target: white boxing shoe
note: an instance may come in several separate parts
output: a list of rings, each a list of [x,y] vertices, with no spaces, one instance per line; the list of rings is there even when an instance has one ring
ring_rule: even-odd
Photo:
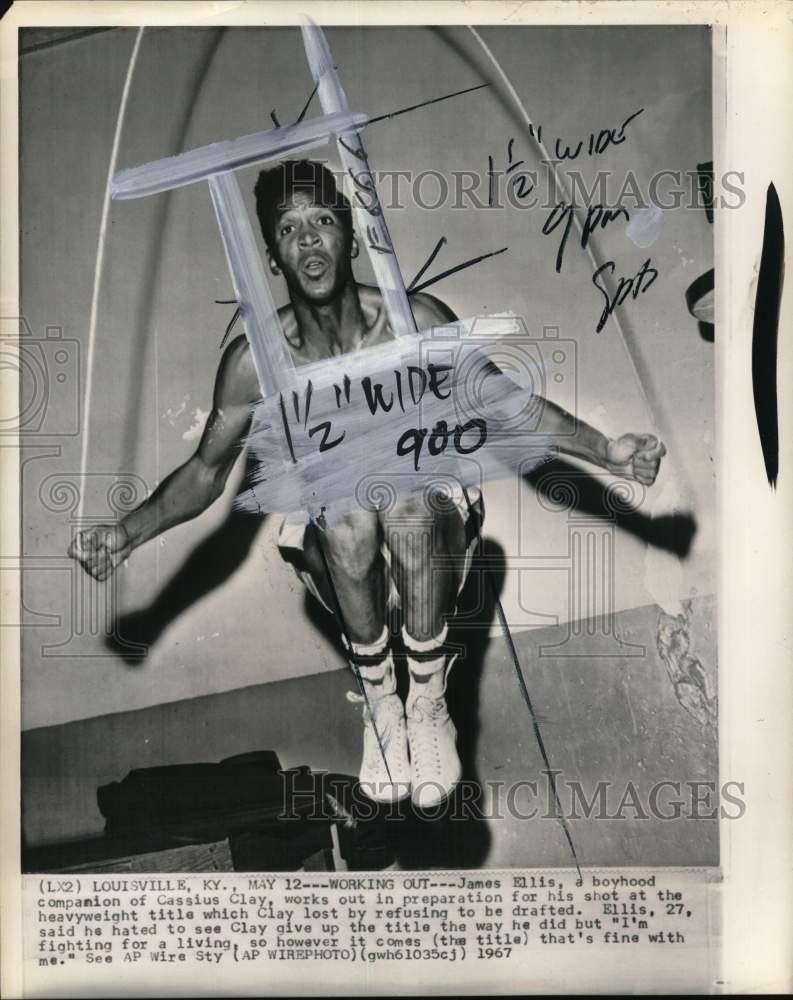
[[[454,658],[450,663],[422,684],[411,678],[410,690],[406,704],[407,734],[410,752],[412,796],[413,804],[420,809],[429,809],[441,803],[452,791],[461,778],[462,768],[456,748],[457,731],[449,715],[445,697],[446,680]]]
[[[395,802],[406,798],[410,793],[411,769],[409,761],[405,715],[403,703],[394,691],[373,695],[367,689],[368,705],[364,704],[363,714],[364,724],[363,751],[359,780],[360,788],[368,798],[378,802]],[[351,702],[364,703],[363,695],[348,691],[347,697]]]

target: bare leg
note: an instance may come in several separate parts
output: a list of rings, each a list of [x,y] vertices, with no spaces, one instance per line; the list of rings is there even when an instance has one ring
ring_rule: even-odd
[[[433,807],[449,794],[460,779],[461,767],[456,750],[456,730],[448,712],[445,699],[446,681],[453,657],[449,657],[445,644],[447,628],[446,618],[454,612],[463,569],[466,540],[465,524],[454,503],[445,507],[418,498],[404,501],[384,517],[384,529],[404,613],[403,635],[410,678],[410,687],[406,704],[407,733],[410,750],[411,792],[414,804],[420,809]]]
[[[385,621],[385,570],[381,547],[381,531],[377,515],[367,511],[355,511],[343,516],[330,526],[309,525],[305,534],[304,553],[309,569],[327,606],[335,610],[337,601],[341,609],[349,639],[356,643],[373,643],[381,635]],[[330,572],[332,587],[326,572],[326,565]]]
[[[462,572],[466,541],[465,527],[461,514],[453,504],[446,509],[435,509],[421,497],[407,498],[382,517],[383,529],[391,557],[391,566],[403,609],[404,624],[408,634],[416,640],[427,641],[443,632],[446,617],[454,613]]]
[[[382,533],[377,514],[356,510],[328,526],[310,525],[305,534],[304,553],[315,584],[328,607],[339,606],[343,619],[340,623],[351,644],[350,657],[363,686],[364,712],[364,740],[359,787],[371,798],[382,801],[395,801],[410,793],[410,776],[404,708],[397,694],[393,658],[389,650],[389,636],[385,624],[385,564],[381,549]],[[362,696],[350,693],[349,700],[362,700]]]

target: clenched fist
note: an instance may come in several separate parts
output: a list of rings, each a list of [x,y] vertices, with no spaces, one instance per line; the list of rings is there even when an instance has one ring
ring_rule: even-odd
[[[97,580],[103,581],[109,577],[118,565],[128,556],[132,549],[132,545],[129,535],[122,524],[105,524],[95,526],[79,533],[69,547],[68,555],[78,560],[86,571]]]
[[[640,435],[628,433],[618,438],[610,440],[607,447],[606,467],[610,472],[631,477],[648,486],[652,485],[657,477],[661,459],[666,453],[666,448],[654,435],[648,434]]]

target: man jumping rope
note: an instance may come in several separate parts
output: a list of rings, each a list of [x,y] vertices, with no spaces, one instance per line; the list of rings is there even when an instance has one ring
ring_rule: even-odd
[[[446,505],[427,505],[422,498],[401,498],[386,511],[359,509],[338,517],[331,526],[294,513],[282,523],[278,547],[314,596],[336,615],[347,641],[349,656],[361,680],[364,705],[364,741],[360,787],[373,799],[392,802],[410,795],[417,808],[431,808],[449,794],[461,777],[455,730],[445,700],[446,680],[455,656],[446,647],[448,627],[467,573],[483,516],[482,496],[462,492]],[[286,280],[291,303],[278,311],[283,333],[296,366],[355,352],[394,339],[378,288],[357,283],[351,265],[358,252],[350,206],[327,167],[308,161],[290,161],[260,173],[255,189],[256,207],[271,271]],[[166,478],[147,500],[116,524],[97,525],[80,533],[68,550],[96,580],[104,581],[139,545],[206,510],[221,494],[250,431],[253,409],[262,396],[247,339],[240,335],[226,348],[217,373],[212,408],[195,454]],[[612,440],[549,401],[543,400],[539,432],[557,450],[651,486],[666,448],[652,435],[626,434]],[[387,609],[399,605],[410,682],[405,705],[397,695],[394,660],[387,621]],[[408,297],[418,331],[446,325],[457,319],[449,308],[435,297],[419,292]]]

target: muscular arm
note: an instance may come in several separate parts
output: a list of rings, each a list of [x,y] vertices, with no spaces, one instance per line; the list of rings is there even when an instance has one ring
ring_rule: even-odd
[[[166,478],[147,500],[123,519],[122,523],[133,549],[174,526],[201,514],[222,494],[229,474],[242,448],[242,442],[249,429],[256,392],[252,392],[246,341],[238,337],[227,349],[220,364],[215,385],[212,409],[207,419],[199,445],[193,455]]]
[[[587,461],[605,468],[608,463],[608,453],[610,438],[581,420],[577,419],[563,408],[541,397],[541,416],[537,426],[537,433],[548,437],[556,451]]]
[[[151,496],[118,523],[95,526],[78,534],[69,548],[69,554],[81,562],[86,571],[100,581],[105,580],[133,549],[166,530],[201,513],[222,493],[229,474],[240,452],[251,421],[253,404],[259,396],[258,385],[245,339],[241,337],[230,344],[223,356],[216,380],[212,409],[195,453],[164,480]]]
[[[547,437],[554,450],[594,464],[613,472],[631,476],[646,485],[652,485],[657,475],[660,461],[667,450],[654,435],[625,434],[614,440],[551,401],[537,395],[537,400],[542,412],[535,432]],[[453,322],[458,318],[444,303],[424,292],[410,297],[411,304],[419,330]]]

